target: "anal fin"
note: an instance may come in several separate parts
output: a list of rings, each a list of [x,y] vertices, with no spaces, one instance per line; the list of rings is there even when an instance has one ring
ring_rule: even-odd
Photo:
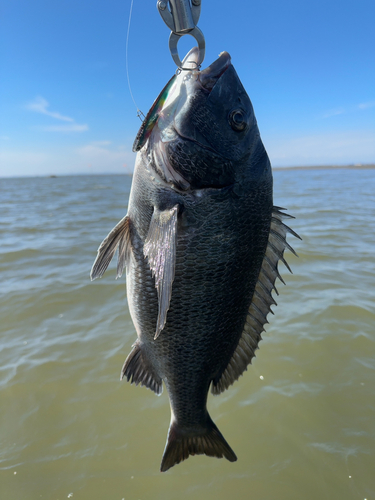
[[[162,379],[158,376],[142,350],[140,345],[137,341],[133,346],[132,350],[125,361],[121,373],[121,381],[125,376],[128,381],[137,385],[145,386],[159,395],[162,393]]]
[[[156,208],[154,210],[144,247],[144,256],[148,258],[148,262],[153,275],[155,279],[155,285],[158,295],[158,316],[155,335],[155,339],[157,338],[164,327],[170,303],[172,291],[172,285],[175,273],[177,233],[177,224],[178,204],[171,209],[161,211]]]

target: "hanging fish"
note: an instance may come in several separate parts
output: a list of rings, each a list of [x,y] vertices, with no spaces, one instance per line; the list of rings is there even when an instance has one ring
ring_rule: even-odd
[[[171,423],[161,466],[162,472],[194,454],[223,457],[235,462],[236,456],[208,414],[206,405],[209,388],[213,394],[220,394],[241,376],[254,356],[274,300],[272,296],[280,260],[289,268],[283,257],[286,248],[295,253],[285,239],[288,232],[298,237],[282,220],[289,216],[273,205],[271,165],[260,137],[251,102],[238,77],[227,52],[223,52],[216,61],[203,71],[197,71],[198,49],[192,49],[183,62],[183,67],[192,69],[181,72],[170,80],[153,105],[134,143],[134,150],[138,151],[127,213],[101,244],[91,274],[92,279],[102,276],[118,248],[117,276],[121,276],[125,266],[129,307],[138,337],[122,368],[122,376],[132,383],[143,385],[160,395],[163,380],[169,394],[171,409]]]

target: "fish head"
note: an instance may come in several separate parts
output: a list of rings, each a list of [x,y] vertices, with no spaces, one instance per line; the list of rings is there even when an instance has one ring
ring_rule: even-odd
[[[248,154],[255,135],[258,131],[252,104],[231,62],[230,55],[226,52],[222,52],[217,60],[200,72],[196,71],[189,75],[189,80],[193,80],[195,84],[185,85],[183,80],[180,87],[180,93],[185,92],[184,100],[177,109],[174,119],[174,127],[179,135],[202,144],[211,148],[218,154],[227,160],[238,161]],[[198,50],[193,49],[187,57],[188,62],[193,56],[197,57]]]
[[[152,107],[145,122],[150,131],[148,137],[148,149],[151,162],[164,179],[182,189],[209,187],[219,187],[232,184],[238,176],[238,172],[245,168],[256,143],[260,141],[258,128],[251,102],[231,62],[228,52],[221,53],[216,61],[202,71],[197,67],[199,52],[195,46],[183,60],[182,70],[170,80]]]

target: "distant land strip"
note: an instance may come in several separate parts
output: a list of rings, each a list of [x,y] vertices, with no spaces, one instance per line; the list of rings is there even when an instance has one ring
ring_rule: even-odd
[[[353,164],[349,165],[331,165],[309,166],[303,166],[273,167],[273,170],[310,170],[343,169],[375,169],[375,164]]]
[[[366,170],[375,169],[375,163],[373,164],[360,164],[338,165],[328,165],[306,166],[279,166],[273,167],[273,171],[307,170],[323,170],[346,169]],[[130,172],[78,172],[76,173],[71,173],[43,174],[39,174],[5,176],[0,173],[0,178],[4,178],[43,177],[47,177],[52,178],[70,176],[106,176],[113,175],[122,176],[124,175],[131,176],[134,174]]]

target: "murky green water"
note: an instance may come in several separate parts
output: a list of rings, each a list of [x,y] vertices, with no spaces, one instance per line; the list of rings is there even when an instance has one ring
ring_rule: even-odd
[[[248,499],[265,500],[375,499],[375,233],[375,170],[315,170],[275,172],[275,202],[297,217],[291,225],[304,239],[292,242],[301,258],[288,257],[295,275],[283,272],[288,287],[279,286],[280,298],[252,367],[223,395],[209,398],[209,412],[239,458],[236,463],[200,456],[191,458],[161,475],[159,468],[170,418],[167,394],[157,397],[150,391],[119,381],[120,370],[136,336],[126,305],[125,279],[115,281],[114,267],[100,280],[90,283],[88,276],[99,242],[125,213],[131,179],[125,176],[16,179],[0,179],[0,333],[0,498],[10,500],[62,499],[67,498],[90,500]]]

